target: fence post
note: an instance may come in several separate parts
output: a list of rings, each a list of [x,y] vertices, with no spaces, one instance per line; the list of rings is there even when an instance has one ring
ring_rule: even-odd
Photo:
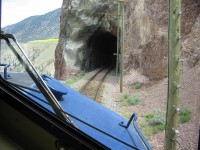
[[[165,139],[165,150],[176,150],[177,142],[177,136],[178,132],[177,127],[178,122],[179,98],[179,94],[180,66],[180,62],[179,64],[180,56],[180,29],[181,9],[181,0],[169,0],[169,18],[168,39],[168,90],[167,107],[166,118]]]

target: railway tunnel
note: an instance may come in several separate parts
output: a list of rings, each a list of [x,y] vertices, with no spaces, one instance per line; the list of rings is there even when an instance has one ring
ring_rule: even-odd
[[[106,66],[107,67],[112,67],[114,68],[116,64],[117,43],[117,37],[110,32],[103,30],[97,30],[87,39],[86,44],[85,52],[84,53],[85,61],[83,61],[81,68],[84,70],[88,71],[93,70],[97,68]]]
[[[107,14],[117,12],[118,4],[116,3],[111,3],[107,1],[87,1],[89,2],[81,1],[74,1],[72,6],[72,3],[67,3],[63,5],[63,10],[61,16],[60,30],[59,41],[56,51],[55,62],[55,77],[60,78],[67,76],[66,66],[66,65],[78,67],[80,69],[86,71],[91,71],[97,68],[105,66],[111,66],[116,67],[116,56],[117,46],[117,42],[118,16],[106,15]]]

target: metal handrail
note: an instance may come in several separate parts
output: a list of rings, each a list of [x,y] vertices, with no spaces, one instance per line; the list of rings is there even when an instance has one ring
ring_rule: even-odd
[[[7,79],[5,80],[10,79],[12,78],[8,75],[7,70],[10,65],[8,64],[0,64],[0,66],[4,66],[4,79]]]
[[[125,128],[128,128],[133,120],[133,125],[140,138],[144,144],[147,149],[148,150],[152,150],[151,146],[150,146],[141,132],[136,122],[136,121],[138,117],[139,116],[135,113],[134,112],[125,126],[124,123],[125,122],[120,122],[119,125]]]

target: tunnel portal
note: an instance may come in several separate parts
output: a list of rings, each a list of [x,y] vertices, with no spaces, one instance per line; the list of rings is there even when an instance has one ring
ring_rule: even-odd
[[[88,38],[87,45],[86,59],[86,61],[85,70],[89,71],[97,68],[106,66],[107,67],[115,67],[116,62],[117,44],[117,37],[110,32],[101,30],[97,30]]]

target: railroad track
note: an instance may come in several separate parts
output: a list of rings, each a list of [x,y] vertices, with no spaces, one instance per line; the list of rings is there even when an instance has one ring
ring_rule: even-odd
[[[89,97],[94,100],[99,102],[98,100],[98,96],[100,92],[102,84],[103,83],[105,78],[107,75],[112,69],[113,68],[109,68],[103,67],[105,68],[102,68],[91,77],[85,85],[81,88],[80,92],[85,95]]]

